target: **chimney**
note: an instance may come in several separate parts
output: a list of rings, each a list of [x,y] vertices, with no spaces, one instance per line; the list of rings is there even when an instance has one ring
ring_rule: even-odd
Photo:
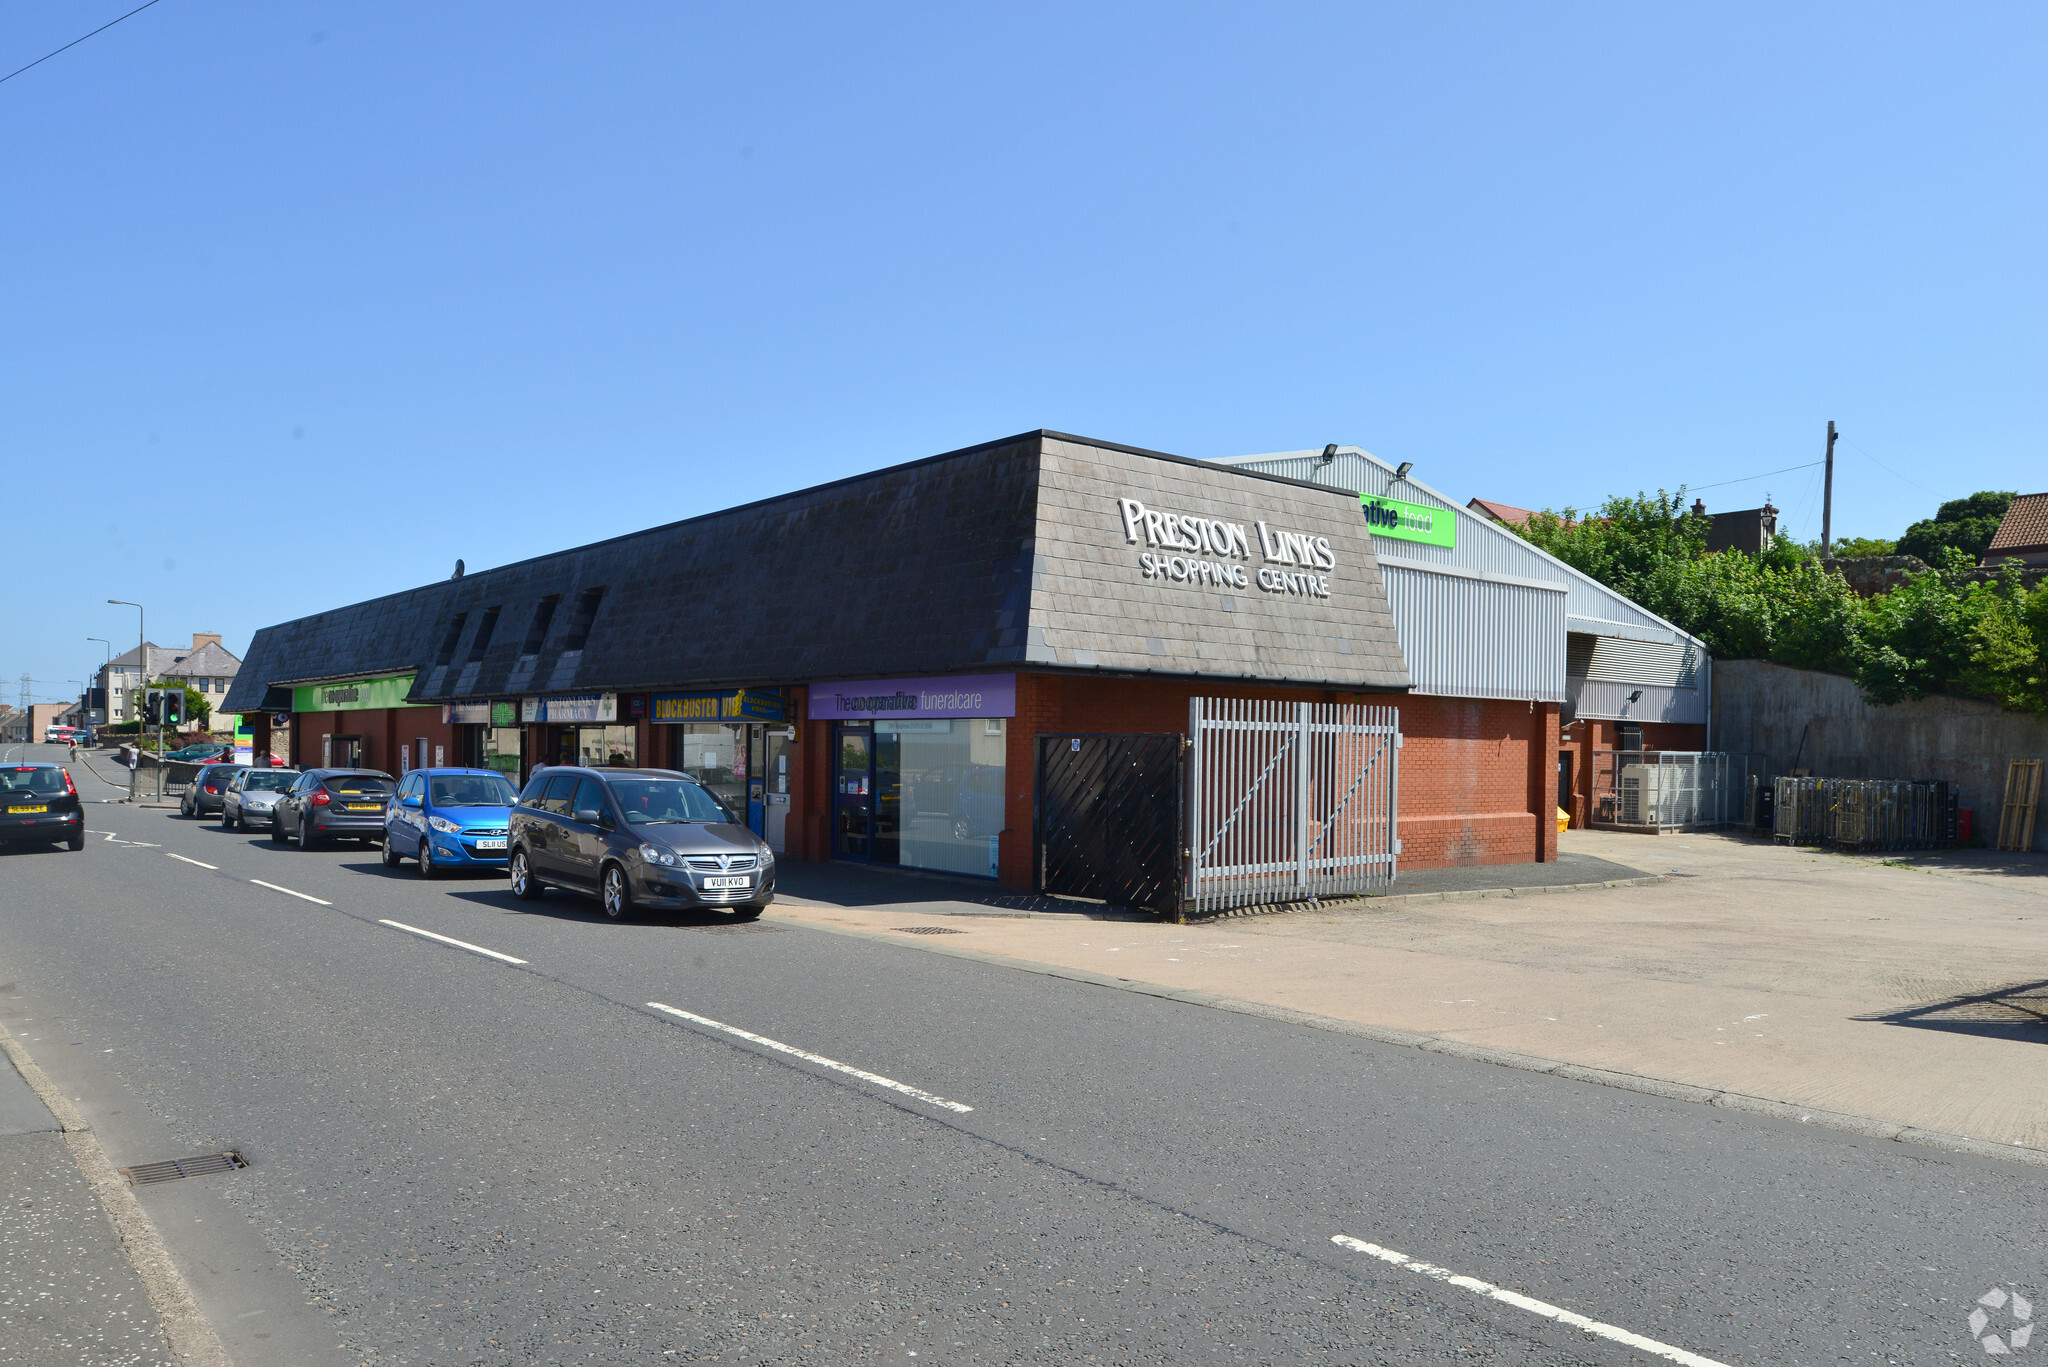
[[[191,651],[195,653],[208,644],[221,644],[222,638],[221,634],[205,633],[195,633],[192,642]]]
[[[1696,516],[1704,516],[1706,511],[1703,500],[1696,498],[1695,502],[1691,510],[1692,514]]]

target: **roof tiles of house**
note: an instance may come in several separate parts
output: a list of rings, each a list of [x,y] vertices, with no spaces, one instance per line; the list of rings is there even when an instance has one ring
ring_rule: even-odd
[[[1511,525],[1524,525],[1535,516],[1535,511],[1484,499],[1475,498],[1468,501],[1468,508],[1494,521]]]
[[[972,672],[1040,665],[1322,682],[1353,690],[1406,689],[1408,679],[1369,538],[1352,496],[1323,487],[1050,432],[1032,432],[260,629],[223,707],[228,711],[289,708],[288,684],[413,671],[412,702],[598,690],[736,686]],[[1111,489],[1123,489],[1153,506],[1315,532],[1333,539],[1345,591],[1328,599],[1242,592],[1193,640],[1187,598],[1200,588],[1139,578],[1139,546],[1125,547]]]
[[[2048,492],[2018,496],[2009,506],[1987,550],[1987,557],[2048,549]]]

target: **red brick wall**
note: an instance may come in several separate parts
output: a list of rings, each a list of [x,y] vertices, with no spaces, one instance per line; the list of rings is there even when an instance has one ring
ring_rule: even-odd
[[[363,737],[363,766],[396,774],[400,760],[399,747],[423,736],[429,741],[428,762],[433,763],[433,746],[442,746],[445,763],[452,765],[460,762],[453,725],[442,722],[440,707],[297,712],[292,729],[293,763],[302,768],[318,767],[322,762],[322,736],[353,734]]]
[[[1010,888],[1032,886],[1035,743],[1039,735],[1098,733],[1186,733],[1189,698],[1199,696],[1397,706],[1404,736],[1400,773],[1401,868],[1550,861],[1556,857],[1555,800],[1559,714],[1553,705],[1178,681],[1019,674],[1016,709],[1006,739],[1007,826],[999,841],[999,883]],[[786,855],[792,859],[830,858],[831,723],[803,721],[792,765],[792,805]],[[806,715],[800,690],[796,690],[797,717]]]

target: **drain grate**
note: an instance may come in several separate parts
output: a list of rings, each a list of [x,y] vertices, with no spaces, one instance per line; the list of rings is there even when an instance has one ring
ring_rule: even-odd
[[[931,926],[896,927],[898,933],[922,935],[939,935],[962,934],[967,932],[949,927]]]
[[[247,1162],[235,1151],[188,1158],[158,1161],[119,1169],[120,1174],[134,1187],[227,1172],[248,1166]]]

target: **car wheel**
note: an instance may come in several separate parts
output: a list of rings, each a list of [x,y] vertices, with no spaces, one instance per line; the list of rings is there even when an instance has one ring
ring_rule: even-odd
[[[222,811],[220,824],[224,830],[233,831],[238,828],[238,817],[224,806]]]
[[[192,802],[189,795],[182,799],[180,804],[181,814],[190,819],[194,814],[194,810]]]
[[[84,830],[82,828],[68,837],[66,844],[69,851],[78,852],[84,850],[86,842]]]
[[[401,857],[395,849],[393,842],[387,836],[382,850],[382,863],[385,868],[390,869],[397,868],[401,862]]]
[[[971,836],[971,828],[968,821],[963,818],[956,818],[952,824],[953,838],[957,841],[967,841]]]
[[[511,858],[508,869],[511,888],[515,896],[523,900],[539,900],[544,892],[543,886],[531,873],[525,851],[515,851]]]
[[[315,841],[310,823],[302,820],[299,825],[296,834],[298,848],[302,851],[309,851],[315,848]]]
[[[283,832],[281,816],[277,811],[273,810],[272,819],[269,831],[270,841],[274,844],[283,844],[286,840]]]
[[[422,878],[431,879],[437,877],[439,871],[433,863],[430,842],[423,837],[420,842],[417,856],[418,870]]]
[[[632,897],[629,884],[622,868],[617,865],[608,865],[602,879],[602,904],[605,914],[613,920],[623,920],[632,913]]]
[[[749,921],[756,920],[762,915],[764,907],[759,905],[743,904],[731,907],[731,916],[736,921]]]

